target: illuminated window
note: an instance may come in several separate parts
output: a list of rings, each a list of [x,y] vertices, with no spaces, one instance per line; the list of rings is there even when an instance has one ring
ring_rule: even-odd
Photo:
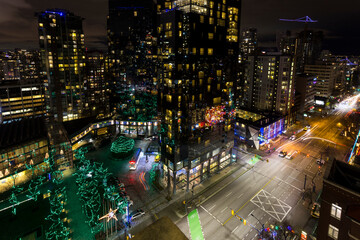
[[[204,55],[204,48],[200,48],[200,55]]]
[[[209,40],[213,40],[214,34],[212,33],[208,33],[208,38]]]
[[[193,48],[192,51],[193,54],[196,54],[196,48]]]
[[[210,8],[213,8],[214,6],[214,2],[212,1],[210,1]]]
[[[39,23],[39,27],[43,27],[43,23]]]
[[[214,24],[214,18],[210,17],[209,20],[209,24]]]
[[[213,48],[208,48],[208,55],[213,55]]]
[[[179,35],[178,33],[179,37],[182,37],[182,31],[179,31]]]
[[[204,16],[202,14],[200,17],[200,23],[204,23]]]
[[[340,220],[341,218],[341,214],[342,208],[335,204],[332,204],[331,209],[331,216]]]
[[[328,232],[328,236],[329,236],[334,239],[338,239],[339,229],[330,224],[329,227]]]
[[[136,10],[135,12],[134,10],[134,16],[136,17],[138,15]]]

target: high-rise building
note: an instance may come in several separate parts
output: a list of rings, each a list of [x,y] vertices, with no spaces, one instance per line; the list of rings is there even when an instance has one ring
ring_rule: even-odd
[[[0,108],[0,123],[6,123],[15,120],[19,120],[26,117],[41,116],[45,115],[44,94],[43,85],[41,77],[40,56],[39,51],[29,51],[16,49],[15,51],[1,52],[0,55]]]
[[[85,56],[84,35],[82,27],[82,22],[83,18],[75,15],[67,10],[55,9],[50,9],[37,14],[38,18],[38,27],[40,47],[42,62],[46,76],[44,81],[46,100],[46,108],[48,116],[53,117],[60,122],[64,121],[68,121],[85,117],[89,112],[84,93],[86,81],[85,69]]]
[[[255,28],[247,28],[247,29],[242,30],[240,40],[241,38],[240,47],[240,60],[242,61],[246,61],[249,55],[253,54],[258,45],[257,36],[257,29]]]
[[[0,85],[0,124],[28,117],[39,116],[45,116],[44,92],[42,83],[35,81],[32,82],[28,80],[26,81],[3,81]]]
[[[13,80],[16,81],[23,81],[40,79],[41,73],[41,60],[39,51],[31,51],[20,49],[15,49],[15,51],[0,52],[0,81],[6,81],[8,82]]]
[[[300,74],[295,76],[296,88],[296,92],[300,94],[299,99],[299,104],[298,109],[297,109],[299,113],[303,113],[310,110],[313,108],[315,99],[315,92],[316,94],[315,87],[317,79],[314,75],[302,74]]]
[[[170,3],[165,1],[165,9],[160,12],[158,30],[159,37],[158,56],[160,63],[158,104],[161,115],[161,132],[160,136],[162,159],[168,189],[174,193],[179,188],[192,188],[211,175],[225,167],[236,159],[232,159],[233,132],[231,122],[231,114],[235,99],[234,90],[237,83],[237,65],[239,50],[239,40],[241,1],[237,0],[219,1],[220,0],[210,1],[202,0],[196,1],[178,0]]]
[[[110,76],[108,72],[107,56],[101,51],[94,50],[92,51],[86,51],[86,75],[87,81],[85,86],[86,90],[85,95],[86,103],[90,112],[90,115],[99,116],[105,116],[109,113],[110,109],[109,102],[109,84],[108,80]]]
[[[121,101],[119,98],[120,92],[125,88],[132,88],[136,85],[147,85],[152,86],[155,78],[156,42],[156,5],[154,1],[148,0],[127,0],[123,1],[113,0],[109,0],[109,13],[107,23],[108,46],[109,62],[109,69],[112,75],[111,84],[111,96],[112,110],[114,110]]]
[[[291,33],[293,32],[289,31],[284,32],[286,33],[281,33],[277,34],[277,46],[279,51],[284,54],[289,55],[295,55],[296,43],[296,36]]]
[[[304,71],[305,65],[308,65],[315,64],[315,62],[320,56],[322,48],[323,34],[323,32],[319,31],[303,30],[305,31],[300,32],[297,37],[296,40],[295,59],[296,65],[296,73],[303,73]]]
[[[292,56],[286,55],[281,55],[281,53],[262,53],[262,54],[250,56],[248,58],[248,63],[245,67],[244,74],[243,90],[241,94],[240,107],[257,110],[280,113],[284,116],[290,114],[292,109],[294,99],[295,87],[293,72],[294,72],[294,60]]]
[[[316,80],[315,89],[316,93],[315,94],[316,96],[327,97],[331,96],[335,86],[336,76],[336,67],[334,64],[330,63],[331,64],[311,65],[306,65],[305,68],[304,72],[307,74],[315,75],[317,79]]]

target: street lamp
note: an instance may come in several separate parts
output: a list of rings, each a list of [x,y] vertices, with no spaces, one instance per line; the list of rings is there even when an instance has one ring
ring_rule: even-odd
[[[260,220],[251,213],[250,215],[256,219],[261,225],[262,226],[261,233],[264,231],[264,226],[263,222],[262,224]],[[259,234],[260,236],[260,233]]]

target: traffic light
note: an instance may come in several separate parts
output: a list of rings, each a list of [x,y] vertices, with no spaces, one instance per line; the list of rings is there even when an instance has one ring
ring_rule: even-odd
[[[279,228],[276,224],[275,226],[275,230],[278,230]]]
[[[245,224],[246,226],[246,221],[247,223],[246,219],[243,219],[244,226]]]

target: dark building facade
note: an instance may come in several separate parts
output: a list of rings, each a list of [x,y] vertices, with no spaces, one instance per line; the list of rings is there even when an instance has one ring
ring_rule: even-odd
[[[62,9],[50,9],[37,14],[39,26],[38,25],[40,48],[43,68],[46,75],[44,82],[46,101],[46,108],[48,116],[53,117],[60,122],[64,121],[68,121],[85,117],[89,113],[84,92],[85,91],[84,84],[86,84],[85,69],[85,55],[84,36],[82,26],[82,18]]]
[[[158,105],[161,116],[161,122],[160,139],[163,165],[169,191],[175,193],[177,188],[185,187],[188,189],[196,185],[206,178],[230,164],[232,160],[233,132],[231,120],[231,114],[236,96],[234,90],[237,83],[237,70],[236,66],[239,52],[239,38],[241,2],[236,0],[228,1],[180,1],[174,1],[159,14],[159,24],[158,28],[159,40],[158,52],[160,60]]]
[[[304,30],[297,35],[296,42],[295,55],[296,69],[296,73],[303,73],[305,68],[305,65],[308,65],[315,64],[315,62],[320,56],[322,48],[323,34],[324,33],[320,31]]]
[[[127,88],[131,89],[136,85],[146,85],[151,89],[156,82],[155,74],[156,72],[156,30],[156,3],[151,0],[129,0],[123,1],[109,0],[109,13],[107,23],[108,46],[109,62],[109,70],[111,74],[111,79],[110,83],[112,108],[114,111],[119,105],[123,103],[119,97],[123,89]]]
[[[347,163],[334,160],[330,160],[331,167],[328,167],[325,173],[324,178],[319,222],[317,234],[317,239],[323,240],[328,239],[351,240],[360,239],[360,177],[360,170],[357,166],[351,165]]]
[[[240,61],[246,61],[249,55],[252,55],[257,48],[258,44],[257,35],[257,29],[255,28],[246,28],[248,29],[244,29],[241,33],[240,52]]]
[[[302,74],[300,74],[295,76],[296,88],[296,93],[297,91],[300,95],[298,110],[298,113],[303,113],[310,110],[314,105],[314,101],[316,90],[315,92],[316,78],[314,75]]]

